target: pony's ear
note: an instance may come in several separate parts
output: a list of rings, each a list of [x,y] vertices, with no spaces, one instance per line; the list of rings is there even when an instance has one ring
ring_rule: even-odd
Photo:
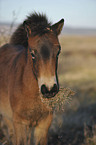
[[[60,21],[51,26],[52,30],[56,32],[57,36],[58,35],[61,33],[64,23],[64,19],[61,19]]]
[[[31,34],[31,30],[26,21],[24,21],[23,24],[25,30],[27,34],[27,36],[28,38]]]

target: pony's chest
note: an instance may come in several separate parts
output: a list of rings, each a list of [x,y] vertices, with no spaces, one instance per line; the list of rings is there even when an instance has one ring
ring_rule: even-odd
[[[36,101],[38,102],[33,102],[34,105],[28,107],[27,105],[26,109],[23,108],[21,113],[21,117],[31,122],[31,124],[33,124],[46,117],[50,112],[50,110],[41,102],[40,102]]]

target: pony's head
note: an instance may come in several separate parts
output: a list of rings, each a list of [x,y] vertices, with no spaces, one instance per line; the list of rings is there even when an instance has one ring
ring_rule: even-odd
[[[45,97],[49,98],[54,96],[58,93],[59,89],[59,86],[57,73],[58,59],[60,52],[61,48],[58,40],[58,36],[61,32],[64,23],[64,19],[61,19],[59,22],[53,25],[47,25],[45,26],[42,24],[35,26],[34,24],[34,32],[32,29],[25,20],[24,25],[24,27],[26,31],[28,40],[28,51],[32,61],[32,68],[34,75],[36,78],[38,82],[38,84],[40,91],[43,95]]]

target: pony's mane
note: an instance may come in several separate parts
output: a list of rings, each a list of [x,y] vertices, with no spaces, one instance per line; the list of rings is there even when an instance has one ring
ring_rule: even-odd
[[[34,13],[29,16],[27,18],[16,30],[13,34],[11,38],[10,42],[15,45],[24,45],[22,46],[26,47],[28,46],[27,35],[25,28],[23,24],[25,21],[26,23],[30,28],[33,36],[38,35],[42,35],[47,32],[49,31],[45,28],[52,26],[51,25],[51,23],[49,23],[47,17],[45,16],[47,15]]]

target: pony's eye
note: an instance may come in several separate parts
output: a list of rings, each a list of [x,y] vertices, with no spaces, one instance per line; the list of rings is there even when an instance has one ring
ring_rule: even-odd
[[[31,52],[32,59],[34,60],[35,58],[35,53],[33,49]]]
[[[31,52],[32,57],[33,61],[35,58],[35,54]]]

